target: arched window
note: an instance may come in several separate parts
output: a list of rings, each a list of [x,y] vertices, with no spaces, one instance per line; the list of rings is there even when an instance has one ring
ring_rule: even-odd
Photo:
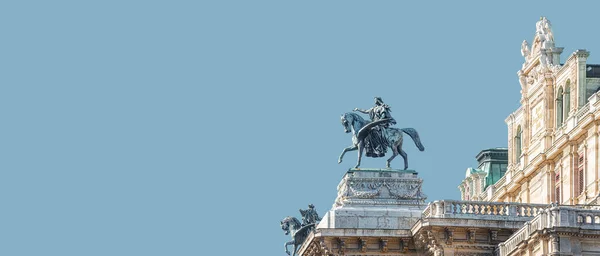
[[[565,87],[564,97],[563,101],[564,103],[564,120],[566,120],[568,118],[570,110],[570,80],[568,80]]]
[[[556,128],[557,128],[561,127],[563,120],[563,91],[562,87],[559,89],[557,93],[556,102]]]
[[[522,153],[522,130],[520,124],[517,128],[517,130],[514,142],[515,148],[516,163],[520,162],[520,158]]]

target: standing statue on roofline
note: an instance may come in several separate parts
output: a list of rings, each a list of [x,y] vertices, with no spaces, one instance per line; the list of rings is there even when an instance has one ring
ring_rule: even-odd
[[[341,116],[341,121],[346,133],[352,133],[352,146],[345,148],[338,159],[338,163],[342,162],[344,154],[349,151],[358,150],[358,161],[355,168],[360,167],[363,149],[367,157],[384,157],[389,147],[394,154],[386,161],[386,167],[391,168],[390,162],[399,154],[404,158],[404,169],[408,169],[408,161],[406,152],[402,148],[402,144],[403,140],[402,133],[408,134],[413,140],[420,151],[424,151],[424,147],[421,142],[418,134],[416,130],[412,128],[395,128],[390,126],[395,125],[396,121],[391,115],[391,110],[390,106],[384,103],[381,97],[375,97],[375,106],[366,110],[356,108],[353,110],[364,114],[368,114],[371,120],[370,122],[364,119],[360,115],[350,112],[346,113]]]

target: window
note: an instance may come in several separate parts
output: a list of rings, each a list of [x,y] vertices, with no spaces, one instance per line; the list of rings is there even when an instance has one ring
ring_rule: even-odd
[[[585,183],[584,181],[585,175],[584,171],[585,161],[584,153],[582,152],[578,154],[577,163],[576,173],[577,177],[577,185],[578,193],[576,194],[582,194],[585,190]]]
[[[555,176],[555,195],[554,200],[556,203],[560,203],[561,194],[560,185],[560,172],[557,172]]]
[[[562,126],[563,118],[563,91],[562,87],[559,89],[557,93],[556,102],[556,128],[558,128]]]
[[[570,109],[570,80],[568,80],[565,87],[564,98],[563,97],[564,107],[564,119],[563,121],[567,119],[569,115]]]
[[[520,124],[517,129],[517,130],[514,143],[515,145],[515,149],[516,161],[517,163],[520,162],[520,158],[522,153],[522,130]]]

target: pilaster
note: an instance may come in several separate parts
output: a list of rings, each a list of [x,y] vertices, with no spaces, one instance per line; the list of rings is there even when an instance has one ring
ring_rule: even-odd
[[[587,57],[589,57],[589,52],[584,49],[580,49],[575,52],[577,64],[577,96],[578,94],[577,100],[578,108],[581,108],[585,104],[587,99],[586,96],[586,71]]]

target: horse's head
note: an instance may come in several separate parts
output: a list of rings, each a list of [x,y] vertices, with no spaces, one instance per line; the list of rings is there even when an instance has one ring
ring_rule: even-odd
[[[281,221],[281,227],[284,232],[285,235],[288,235],[289,233],[289,223],[287,222]]]
[[[288,235],[292,229],[296,230],[300,228],[301,227],[301,223],[294,217],[288,216],[281,221],[281,227],[284,232],[285,235]]]
[[[341,121],[342,125],[344,128],[344,132],[346,133],[350,133],[351,131],[351,123],[353,120],[352,116],[347,113],[341,116]]]

